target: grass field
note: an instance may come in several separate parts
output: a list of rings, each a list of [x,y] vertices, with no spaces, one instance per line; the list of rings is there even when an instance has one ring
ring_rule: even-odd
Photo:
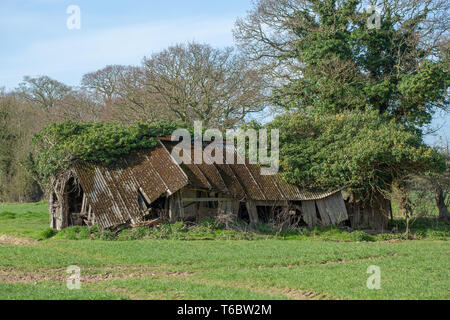
[[[259,238],[255,240],[206,240],[192,241],[156,239],[121,241],[87,240],[69,240],[57,236],[47,240],[37,241],[48,226],[47,207],[45,203],[20,205],[0,205],[0,299],[450,299],[450,242],[433,239],[408,241],[346,242],[298,237],[294,240]],[[81,290],[68,290],[66,286],[67,275],[66,270],[71,264],[81,268]],[[366,287],[367,268],[372,265],[379,266],[381,271],[381,290],[371,290]]]

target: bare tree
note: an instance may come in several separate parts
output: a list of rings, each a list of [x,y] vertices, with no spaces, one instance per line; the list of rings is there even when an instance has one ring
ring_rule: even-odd
[[[148,122],[157,121],[162,119],[169,120],[175,120],[175,116],[172,114],[165,108],[161,106],[159,97],[152,92],[146,90],[145,85],[146,81],[145,77],[145,73],[142,67],[135,67],[129,66],[124,71],[120,80],[118,88],[118,96],[107,111],[110,119],[118,120],[124,123],[131,123],[137,121],[144,121]]]
[[[23,81],[19,86],[17,90],[22,98],[23,98],[29,102],[37,105],[46,110],[53,108],[57,102],[64,98],[65,95],[71,91],[71,87],[64,84],[47,76],[44,76],[33,78],[26,76]]]
[[[207,126],[230,127],[242,121],[249,113],[261,111],[265,107],[267,95],[264,77],[258,72],[251,68],[250,64],[231,48],[222,49],[215,49],[206,44],[191,43],[173,46],[144,60],[142,80],[144,81],[142,85],[146,93],[154,97],[155,107],[163,112],[168,112],[173,117],[184,122],[192,122],[199,119]]]
[[[408,202],[415,216],[430,216],[430,203],[435,202],[438,213],[438,219],[450,221],[450,214],[448,208],[450,204],[450,145],[448,139],[442,139],[436,146],[444,156],[446,161],[446,170],[442,174],[427,172],[420,175],[412,175],[407,177],[404,183],[407,189],[403,194],[404,203]],[[414,196],[409,198],[408,194]],[[402,205],[401,201],[398,202]]]
[[[55,104],[54,108],[50,109],[49,111],[54,121],[61,121],[70,120],[78,122],[95,122],[100,120],[100,113],[104,108],[104,104],[101,98],[93,92],[90,92],[83,89],[75,89],[66,94],[66,96]]]
[[[295,77],[301,75],[299,68],[298,60],[291,54],[296,50],[296,41],[298,38],[298,32],[296,32],[298,18],[297,13],[302,10],[307,8],[308,4],[307,1],[297,0],[262,0],[253,2],[253,7],[246,17],[237,19],[233,33],[237,43],[248,59],[258,62],[260,66],[267,72],[271,73],[277,78],[291,80]]]
[[[142,67],[124,66],[110,66],[83,76],[82,85],[103,97],[105,106],[101,116],[102,120],[118,120],[125,123],[133,122],[137,120],[152,121],[164,119],[191,123],[196,120],[201,120],[207,126],[230,127],[242,121],[247,114],[263,110],[267,103],[268,94],[266,77],[254,69],[249,62],[231,48],[217,49],[205,44],[190,43],[186,45],[176,45],[144,59]]]
[[[445,172],[439,175],[434,174],[430,176],[420,177],[431,190],[433,190],[434,196],[439,213],[439,219],[444,220],[450,221],[450,214],[448,209],[449,203],[448,204],[450,193],[450,144],[447,138],[446,141],[442,140],[441,141],[438,146],[442,154],[444,154],[446,161],[446,165],[447,167]]]
[[[103,107],[99,115],[99,119],[103,121],[119,121],[125,123],[130,123],[142,120],[148,121],[157,120],[169,117],[156,104],[155,95],[147,92],[144,87],[145,79],[145,75],[141,67],[114,65],[110,65],[100,70],[84,75],[82,81],[82,86],[91,92],[92,94],[100,96],[103,100]]]
[[[103,97],[106,103],[111,103],[114,99],[118,97],[119,93],[120,83],[121,83],[125,72],[130,68],[126,66],[116,65],[109,65],[104,68],[94,72],[89,73],[84,75],[81,82],[82,86],[95,91]]]
[[[450,194],[450,143],[447,138],[445,142],[441,143],[441,150],[444,154],[446,158],[446,164],[447,168],[445,172],[436,180],[435,197],[436,203],[438,207],[439,211],[439,218],[443,220],[450,220],[450,214],[448,208],[450,205],[450,198],[449,200]]]

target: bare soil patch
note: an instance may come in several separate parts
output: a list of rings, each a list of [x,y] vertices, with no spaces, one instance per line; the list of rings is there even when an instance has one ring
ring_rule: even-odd
[[[87,283],[102,282],[107,281],[125,279],[159,278],[170,277],[185,277],[194,273],[192,272],[169,272],[145,269],[145,267],[112,267],[96,269],[92,268],[83,269],[91,271],[91,273],[84,273],[82,267],[81,274],[81,283]],[[62,282],[66,281],[69,276],[64,269],[42,269],[34,271],[28,271],[11,268],[2,268],[0,271],[0,282],[11,283],[33,283],[47,281],[53,281]],[[97,269],[100,273],[96,273]]]
[[[26,238],[20,238],[8,235],[2,234],[0,234],[0,245],[32,245],[37,243],[37,241]]]

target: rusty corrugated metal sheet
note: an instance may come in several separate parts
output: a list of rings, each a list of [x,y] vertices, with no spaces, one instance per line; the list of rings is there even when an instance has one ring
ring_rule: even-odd
[[[228,194],[232,197],[241,200],[275,201],[316,200],[325,198],[338,192],[318,193],[299,190],[296,186],[286,183],[280,174],[264,176],[260,172],[260,166],[255,164],[249,164],[247,158],[244,164],[226,164],[227,152],[234,152],[234,159],[238,159],[235,149],[224,148],[224,159],[223,164],[176,164],[170,153],[175,144],[164,141],[152,150],[140,151],[125,158],[110,166],[97,165],[85,162],[76,162],[73,166],[88,200],[94,211],[99,225],[103,228],[113,227],[128,222],[138,222],[142,217],[138,203],[138,192],[142,192],[152,202],[165,194],[170,195],[187,186]]]
[[[282,174],[268,175],[261,175],[261,167],[257,164],[250,164],[248,159],[241,159],[242,164],[237,163],[238,155],[235,148],[229,146],[224,148],[222,164],[215,164],[211,165],[203,164],[199,165],[193,164],[181,164],[182,168],[189,177],[189,184],[193,187],[224,193],[229,193],[236,199],[243,199],[263,201],[277,201],[284,200],[288,201],[303,200],[317,200],[325,198],[339,192],[338,190],[330,192],[316,192],[300,190],[299,188],[284,181]],[[163,142],[169,152],[171,152],[175,144],[168,141]],[[234,159],[232,164],[227,164],[227,153],[231,153],[228,158]],[[193,150],[191,150],[191,159],[193,159]]]
[[[74,169],[80,181],[81,185],[96,216],[99,225],[103,228],[113,227],[128,222],[138,222],[142,217],[138,204],[138,190],[144,193],[153,202],[164,194],[171,194],[179,190],[188,184],[188,178],[181,168],[174,162],[164,146],[162,144],[149,151],[141,151],[127,157],[110,166],[103,166],[85,162],[78,162],[74,164]]]

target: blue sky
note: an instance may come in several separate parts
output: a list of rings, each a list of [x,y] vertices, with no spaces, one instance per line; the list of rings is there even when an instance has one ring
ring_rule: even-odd
[[[231,31],[236,17],[245,15],[251,4],[249,0],[184,0],[148,1],[140,0],[107,1],[91,0],[82,1],[70,0],[1,0],[0,5],[0,37],[2,41],[2,48],[0,52],[0,85],[10,89],[16,87],[24,75],[47,75],[71,85],[78,85],[82,75],[87,72],[96,70],[108,64],[139,64],[143,57],[175,43],[190,41],[208,42],[215,46],[225,46],[234,44]],[[70,30],[65,26],[69,16],[66,12],[68,5],[79,5],[81,12],[81,30]]]
[[[83,74],[99,69],[109,64],[139,65],[142,58],[178,42],[195,41],[208,43],[218,47],[233,45],[232,29],[236,18],[244,16],[251,7],[251,0],[128,0],[119,1],[88,0],[0,0],[0,37],[2,44],[0,51],[0,87],[15,89],[25,75],[33,76],[46,75],[70,85],[78,85]],[[436,117],[432,127],[442,127],[435,135],[427,137],[428,143],[433,143],[440,136],[450,137],[450,115]],[[69,16],[66,12],[69,5],[78,5],[81,11],[81,30],[69,30],[65,24]]]

